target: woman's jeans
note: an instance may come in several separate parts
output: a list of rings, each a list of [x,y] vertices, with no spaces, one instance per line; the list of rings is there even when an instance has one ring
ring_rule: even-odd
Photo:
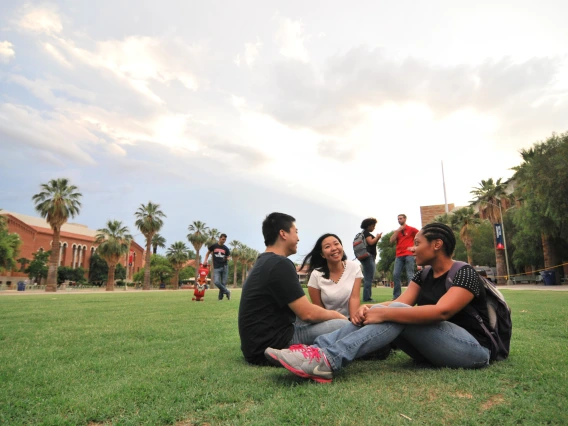
[[[398,347],[414,359],[420,362],[427,362],[435,366],[455,368],[480,368],[489,365],[490,351],[479,344],[471,334],[461,327],[447,321],[443,321],[435,324],[402,324],[391,322],[376,324],[371,324],[360,327],[350,324],[332,333],[315,338],[314,345],[322,349],[334,371],[341,369],[355,359],[377,350],[394,341]],[[389,308],[411,308],[410,306],[399,302],[390,303]],[[382,305],[374,305],[371,309],[387,307]]]
[[[297,318],[294,325],[295,329],[293,337],[288,346],[295,344],[304,344],[311,345],[318,336],[325,334],[331,333],[351,323],[350,321],[341,319],[336,319],[325,321],[318,323],[308,323]]]
[[[374,277],[376,265],[375,264],[375,259],[371,254],[365,259],[360,261],[364,278],[363,285],[363,301],[366,302],[372,300],[372,282]]]

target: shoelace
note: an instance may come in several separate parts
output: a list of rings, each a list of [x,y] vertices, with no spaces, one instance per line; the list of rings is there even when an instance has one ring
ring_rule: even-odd
[[[304,358],[311,360],[315,358],[318,363],[321,359],[321,355],[322,356],[320,349],[315,347],[309,346],[308,346],[302,351]]]
[[[296,344],[294,345],[293,345],[288,348],[289,350],[294,352],[298,351],[301,352],[307,349],[308,347],[308,345],[302,344]]]

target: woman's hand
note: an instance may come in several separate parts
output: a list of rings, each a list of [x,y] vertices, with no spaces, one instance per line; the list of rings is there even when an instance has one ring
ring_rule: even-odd
[[[373,309],[370,309],[365,312],[365,317],[363,321],[363,325],[372,324],[376,324],[384,322],[390,320],[386,318],[386,315],[390,309],[388,308],[377,308]]]
[[[363,322],[365,318],[365,313],[370,309],[369,305],[361,305],[355,314],[351,316],[351,320],[352,324],[359,326],[363,325]]]

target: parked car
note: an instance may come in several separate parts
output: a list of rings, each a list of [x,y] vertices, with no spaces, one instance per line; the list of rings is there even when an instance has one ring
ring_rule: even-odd
[[[497,282],[496,277],[496,275],[494,271],[491,267],[485,266],[475,266],[474,268],[479,275],[484,277],[495,283]]]

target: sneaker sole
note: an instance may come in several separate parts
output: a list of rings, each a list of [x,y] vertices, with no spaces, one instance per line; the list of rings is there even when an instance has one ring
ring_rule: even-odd
[[[296,369],[285,362],[281,360],[279,360],[280,364],[285,368],[294,374],[300,377],[310,379],[315,381],[319,383],[331,383],[333,379],[328,379],[308,374],[301,370]]]
[[[276,356],[275,356],[271,354],[265,354],[265,357],[270,364],[277,367],[282,367],[282,365]]]

